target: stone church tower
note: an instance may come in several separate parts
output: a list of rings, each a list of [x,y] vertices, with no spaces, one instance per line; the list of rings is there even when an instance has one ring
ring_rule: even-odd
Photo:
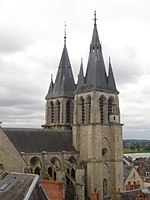
[[[52,79],[51,77],[51,81],[48,93],[46,96],[46,118],[44,127],[46,128],[67,129],[71,129],[71,126],[73,122],[73,93],[75,90],[75,84],[73,75],[70,62],[66,45],[66,33],[65,31],[64,40],[64,46],[60,62],[58,68],[56,79],[54,84]]]
[[[116,86],[110,59],[109,60],[109,69],[107,75],[102,53],[102,47],[99,39],[96,21],[96,14],[95,12],[94,22],[94,26],[87,67],[85,77],[83,70],[83,63],[81,63],[77,84],[75,84],[66,44],[66,32],[64,36],[64,44],[62,54],[58,68],[55,82],[51,79],[50,87],[46,96],[45,124],[43,125],[43,129],[39,128],[0,128],[0,178],[4,171],[12,171],[38,174],[43,179],[58,181],[63,181],[64,185],[64,200],[82,200],[89,199],[91,192],[96,191],[100,200],[115,200],[119,199],[118,193],[113,191],[122,190],[123,184],[123,160],[122,137],[122,125],[120,122],[120,116],[118,92]]]
[[[93,34],[91,43],[87,68],[85,76],[84,75],[82,61],[81,64],[77,84],[75,84],[67,49],[66,42],[66,32],[64,38],[64,46],[57,73],[55,84],[51,78],[49,90],[46,96],[46,112],[44,128],[55,130],[61,130],[65,134],[69,129],[72,136],[73,146],[75,147],[76,161],[77,165],[74,169],[74,177],[72,178],[79,177],[74,181],[76,190],[76,197],[81,200],[80,196],[81,192],[83,197],[83,187],[85,184],[85,197],[90,196],[91,191],[95,188],[98,193],[100,199],[116,199],[113,195],[114,191],[120,189],[121,191],[123,184],[123,166],[122,159],[123,161],[122,138],[122,125],[120,122],[120,116],[118,92],[116,86],[110,59],[109,57],[109,66],[108,75],[107,75],[102,53],[102,47],[99,38],[96,21],[96,14],[95,12]],[[78,174],[81,169],[85,171],[81,181],[77,181],[82,178]],[[79,186],[82,185],[82,189],[78,190]]]
[[[120,124],[120,120],[119,101],[118,96],[119,92],[117,91],[111,63],[109,58],[109,71],[107,76],[104,62],[102,52],[102,47],[99,38],[97,29],[96,18],[96,14],[95,12],[94,26],[92,40],[90,45],[90,49],[88,63],[85,78],[84,76],[82,62],[81,64],[80,71],[78,76],[78,80],[74,98],[74,113],[73,136],[73,143],[75,147],[80,153],[79,159],[85,168],[86,172],[85,171],[86,176],[85,180],[87,188],[88,195],[93,189],[97,190],[100,196],[100,199],[110,199],[114,190],[122,189],[123,182],[122,143],[122,124]]]

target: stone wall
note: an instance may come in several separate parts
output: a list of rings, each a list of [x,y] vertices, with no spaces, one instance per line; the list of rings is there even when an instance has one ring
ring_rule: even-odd
[[[1,128],[0,129],[0,162],[4,167],[4,171],[13,172],[23,172],[24,168],[26,167],[26,163],[24,161],[21,157],[21,156],[10,141],[5,134]]]

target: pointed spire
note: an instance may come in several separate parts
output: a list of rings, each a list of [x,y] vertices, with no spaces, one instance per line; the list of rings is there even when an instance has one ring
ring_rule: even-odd
[[[117,91],[114,77],[111,63],[110,56],[109,59],[109,66],[108,79],[108,89],[112,90]]]
[[[82,58],[81,61],[80,70],[78,76],[78,80],[77,84],[76,91],[80,89],[84,84],[84,78],[83,65]]]
[[[86,74],[86,82],[87,88],[100,89],[106,89],[107,87],[107,77],[106,73],[105,66],[101,49],[101,46],[97,29],[96,22],[97,18],[96,17],[96,11],[94,14],[94,27],[93,32],[92,39],[90,47],[90,51],[89,56],[87,69]]]
[[[54,98],[55,97],[73,97],[73,93],[75,90],[75,84],[73,75],[70,62],[66,45],[66,29],[65,27],[64,36],[64,46],[62,54],[58,68],[57,74],[56,78],[55,83],[53,86],[53,91],[52,93],[48,95],[49,96]],[[66,28],[66,23],[65,26]]]
[[[53,83],[53,74],[51,74],[51,83]]]
[[[52,97],[53,93],[53,86],[54,88],[53,79],[53,74],[51,74],[51,81],[48,92],[45,98],[46,100]]]

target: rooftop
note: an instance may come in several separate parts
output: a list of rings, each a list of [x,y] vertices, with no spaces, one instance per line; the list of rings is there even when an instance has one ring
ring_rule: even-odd
[[[2,128],[2,129],[6,135],[15,147],[20,154],[21,152],[28,153],[40,153],[44,151],[49,152],[58,152],[67,151],[72,152],[76,151],[72,143],[72,132],[68,130],[63,131],[63,130],[40,129],[23,128]]]
[[[0,199],[4,200],[19,200],[23,199],[28,200],[32,195],[32,199],[34,200],[38,200],[40,198],[33,198],[34,195],[33,194],[34,189],[35,189],[38,182],[39,176],[37,175],[26,174],[16,173],[6,173],[4,177],[0,181]],[[46,198],[42,198],[44,199],[42,200],[46,200]],[[44,193],[43,196],[44,197]]]

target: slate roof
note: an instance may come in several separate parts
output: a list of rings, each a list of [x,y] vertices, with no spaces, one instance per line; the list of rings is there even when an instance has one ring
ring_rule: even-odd
[[[143,188],[132,190],[127,191],[123,192],[121,192],[121,200],[135,200],[138,193],[141,192],[145,195],[146,194],[148,194],[149,199],[150,197],[150,187],[146,187],[148,188]]]
[[[90,48],[90,50],[88,62],[86,74],[86,85],[92,85],[94,89],[98,88],[103,89],[107,89],[107,77],[106,73],[105,66],[102,53],[101,46],[99,39],[97,28],[97,26],[98,25],[94,24],[93,34],[91,43]]]
[[[132,170],[133,167],[129,166],[125,164],[123,164],[123,172],[124,182],[125,182],[129,175]]]
[[[47,94],[45,98],[47,99],[51,98],[62,97],[73,97],[73,93],[75,90],[75,84],[73,75],[69,58],[67,48],[65,43],[64,46],[61,58],[58,69],[56,79],[54,84],[51,82],[48,93]]]
[[[26,174],[16,173],[6,173],[4,177],[0,181],[0,199],[3,200],[8,200],[12,199],[19,200],[24,199],[29,200],[27,199],[38,200],[47,200],[47,199],[44,193],[38,185],[39,176],[37,175]]]
[[[83,92],[89,90],[94,90],[92,89],[109,91],[117,93],[119,92],[117,91],[115,81],[111,64],[109,59],[109,68],[108,75],[107,77],[105,65],[102,52],[102,47],[99,38],[96,21],[96,18],[94,20],[94,26],[92,38],[90,46],[90,50],[89,55],[87,68],[84,83],[80,81],[80,84],[79,81],[78,82],[76,90],[76,92]],[[83,80],[82,75],[83,77],[82,73],[79,73],[78,80],[82,80],[81,79]],[[96,12],[95,15],[96,16]]]
[[[53,92],[54,84],[52,79],[51,77],[51,82],[49,87],[48,92],[45,98],[46,99],[51,98],[53,94]]]
[[[80,89],[84,84],[84,78],[83,65],[82,61],[81,60],[80,72],[79,70],[78,80],[76,88],[76,90]]]
[[[44,151],[51,152],[58,152],[67,151],[72,152],[76,151],[72,144],[72,132],[68,130],[63,131],[61,130],[41,129],[20,128],[19,128],[2,128],[2,129],[11,142],[15,147],[20,154],[21,152],[28,153],[39,153]]]
[[[109,65],[108,78],[108,89],[112,90],[117,91],[114,77],[111,63],[110,58],[109,59]]]

